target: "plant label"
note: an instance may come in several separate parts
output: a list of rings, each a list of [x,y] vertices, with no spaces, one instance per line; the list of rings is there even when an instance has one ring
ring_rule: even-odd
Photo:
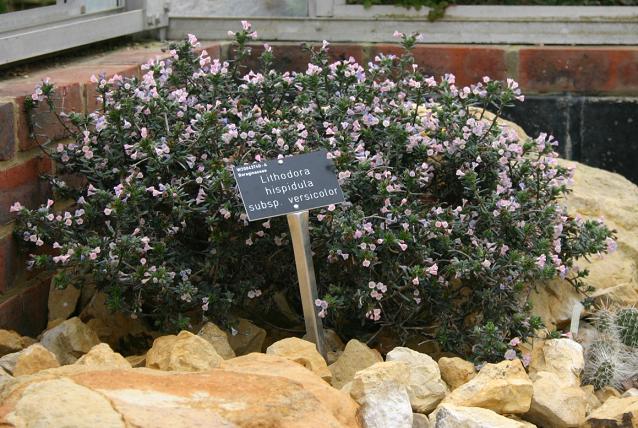
[[[234,167],[233,171],[241,196],[248,219],[252,221],[303,211],[344,202],[345,200],[337,178],[333,162],[329,159],[326,151],[315,152]]]

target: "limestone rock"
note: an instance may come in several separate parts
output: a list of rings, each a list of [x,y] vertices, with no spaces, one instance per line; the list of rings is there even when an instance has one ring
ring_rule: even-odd
[[[330,365],[329,368],[332,373],[332,384],[335,388],[340,389],[347,383],[353,380],[355,373],[368,367],[383,360],[378,351],[371,349],[365,344],[354,339],[347,343],[343,352],[336,362]]]
[[[145,324],[139,319],[134,319],[129,315],[119,312],[111,312],[106,305],[107,297],[104,292],[96,292],[80,314],[80,318],[92,328],[98,335],[101,341],[109,344],[111,348],[123,351],[122,347],[127,347],[126,352],[138,352],[142,350],[146,350],[150,344],[152,338],[152,334]]]
[[[438,365],[429,355],[421,353],[405,347],[396,347],[386,355],[386,361],[402,361],[408,364],[409,368],[407,390],[413,410],[418,413],[428,413],[435,409],[436,405],[445,397],[448,388],[441,378],[441,374]]]
[[[99,427],[114,428],[125,427],[124,421],[119,413],[115,411],[107,399],[101,394],[67,379],[52,379],[33,383],[27,386],[4,420],[16,427],[58,427],[91,428]],[[0,425],[3,421],[0,417]]]
[[[636,388],[631,388],[623,393],[622,396],[623,398],[628,397],[638,397],[638,389]]]
[[[238,324],[232,329],[228,339],[230,345],[237,356],[244,355],[254,352],[262,352],[262,348],[266,337],[266,331],[263,329],[257,326],[249,320],[240,318]]]
[[[274,343],[267,348],[266,354],[270,355],[274,355],[289,359],[298,363],[315,373],[323,379],[330,383],[332,375],[325,361],[321,355],[317,350],[315,344],[295,337],[290,337]]]
[[[585,426],[591,428],[614,427],[623,427],[634,428],[638,427],[638,397],[628,397],[622,398],[610,397],[597,409],[592,412],[587,418]]]
[[[532,353],[532,359],[529,368],[530,378],[535,379],[536,374],[540,372],[550,372],[555,374],[563,384],[570,386],[580,386],[580,376],[584,367],[583,347],[578,343],[570,339],[552,339],[543,341],[539,346],[534,346]]]
[[[126,360],[130,363],[133,368],[140,367],[145,367],[146,363],[146,354],[142,355],[134,355],[125,357]]]
[[[0,329],[0,356],[19,351],[23,349],[23,341],[21,336],[17,333],[13,331]]]
[[[525,415],[526,419],[538,425],[556,428],[579,427],[584,423],[586,415],[587,405],[586,393],[579,386],[563,386],[560,379],[553,373],[547,372],[538,372],[533,385],[533,394],[530,411]]]
[[[342,353],[345,347],[345,345],[341,339],[335,331],[331,329],[325,329],[324,334],[325,346],[327,351],[326,362],[329,364],[336,362],[336,361]],[[308,335],[304,335],[302,339],[310,341]]]
[[[496,364],[486,364],[473,379],[454,390],[443,400],[443,404],[450,404],[469,407],[481,407],[503,414],[523,414],[529,411],[533,392],[532,384],[519,359],[506,361]]]
[[[610,386],[606,386],[594,392],[599,401],[602,403],[606,402],[609,398],[613,397],[617,398],[621,397],[621,393],[616,389]]]
[[[14,376],[18,376],[29,375],[47,369],[59,367],[59,364],[55,355],[40,344],[36,343],[17,353],[7,355],[0,359],[0,365],[6,370]]]
[[[240,373],[271,377],[276,379],[283,378],[289,381],[302,384],[304,388],[318,398],[323,407],[328,407],[342,425],[338,426],[359,426],[357,416],[359,407],[355,401],[347,394],[337,391],[312,372],[289,360],[280,357],[258,353],[252,353],[247,355],[224,361],[221,367],[227,371],[232,371]],[[330,426],[332,418],[326,420],[325,426]],[[309,423],[307,427],[324,426],[321,424],[313,425]],[[291,427],[300,421],[292,420]],[[302,407],[306,405],[295,404]]]
[[[219,366],[224,359],[215,351],[215,348],[211,344],[202,338],[187,331],[181,331],[177,336],[173,335],[164,336],[157,338],[154,342],[152,347],[148,352],[146,358],[146,367],[163,370],[194,371],[199,371],[208,370]]]
[[[356,373],[350,387],[350,394],[361,407],[362,419],[366,428],[385,428],[389,427],[400,428],[412,428],[413,415],[407,388],[409,376],[409,365],[401,361],[390,361],[377,363]]]
[[[466,383],[476,375],[476,370],[474,364],[470,362],[457,357],[443,357],[438,360],[438,364],[442,378],[452,390],[455,389],[461,385]]]
[[[616,229],[618,248],[616,252],[599,257],[591,257],[591,261],[579,260],[575,263],[582,269],[588,269],[590,273],[585,282],[595,287],[594,296],[602,296],[612,303],[624,306],[638,304],[638,265],[637,261],[638,247],[638,217],[635,210],[638,205],[638,187],[620,175],[574,162],[561,160],[562,165],[575,167],[573,190],[565,199],[569,215],[579,215],[585,218],[604,218],[606,224],[612,229]],[[579,295],[567,281],[555,280],[531,294],[530,299],[534,306],[534,312],[538,314],[549,328],[568,324],[574,302],[580,300]]]
[[[533,425],[525,422],[511,419],[503,416],[493,411],[483,408],[458,406],[450,404],[442,404],[429,417],[431,428],[524,428],[533,427]]]
[[[336,391],[312,372],[287,359],[261,354],[252,354],[247,356],[224,361],[224,368],[213,369],[209,372],[181,373],[152,370],[147,368],[100,371],[67,372],[64,378],[51,380],[39,374],[23,382],[21,386],[0,397],[0,426],[20,421],[17,427],[25,426],[24,421],[33,427],[108,427],[171,428],[179,427],[262,428],[356,428],[361,426],[357,416],[358,406],[348,395]],[[47,402],[39,408],[25,406],[26,402],[39,401]],[[112,412],[123,420],[119,425],[111,419]],[[101,397],[109,406],[101,406],[95,396]]]
[[[413,413],[413,419],[412,428],[430,428],[431,426],[428,418],[426,415],[419,413]]]
[[[87,352],[94,346],[100,342],[95,332],[78,318],[74,317],[63,322],[52,329],[47,331],[42,335],[41,344],[50,351],[54,353],[61,364],[72,364],[82,355]]]
[[[4,385],[8,384],[12,382],[14,378],[6,371],[4,369],[0,367],[0,391],[3,389]]]
[[[210,343],[214,347],[216,351],[222,358],[227,359],[234,358],[236,355],[229,343],[227,333],[212,322],[208,322],[199,330],[198,335]]]
[[[585,393],[586,409],[586,415],[590,414],[594,410],[602,404],[596,395],[594,389],[594,385],[586,385],[581,387],[581,390]]]
[[[66,320],[75,310],[81,293],[81,289],[74,286],[70,285],[62,289],[55,286],[52,280],[49,292],[48,303],[48,320],[51,321],[59,319]]]
[[[92,348],[88,353],[79,358],[75,364],[82,365],[93,366],[103,368],[123,369],[132,367],[130,363],[120,354],[113,351],[107,343],[100,343]]]

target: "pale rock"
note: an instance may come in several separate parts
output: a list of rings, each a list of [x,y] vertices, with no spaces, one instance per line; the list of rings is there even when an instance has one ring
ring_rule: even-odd
[[[636,388],[631,388],[629,389],[623,393],[621,397],[625,398],[628,397],[638,397],[638,389]]]
[[[535,379],[536,374],[540,372],[549,372],[553,373],[558,377],[562,384],[570,386],[580,386],[580,376],[584,367],[584,358],[582,345],[570,339],[565,338],[563,339],[554,339],[546,340],[538,346],[534,346],[532,353],[532,357],[529,369],[530,378]]]
[[[97,334],[77,317],[73,317],[63,322],[52,329],[47,331],[42,335],[41,344],[50,351],[55,354],[60,364],[73,364],[79,357],[87,352],[94,346],[100,342]]]
[[[594,386],[592,385],[585,385],[581,386],[581,390],[585,393],[586,409],[586,415],[590,414],[594,410],[602,404],[598,398],[595,393]]]
[[[523,421],[514,420],[501,415],[491,410],[477,407],[467,407],[443,403],[429,416],[430,428],[525,428],[533,427],[535,426]]]
[[[92,348],[88,353],[79,358],[75,364],[104,368],[121,369],[132,368],[131,364],[120,354],[113,351],[107,343],[100,343]]]
[[[324,359],[317,350],[315,344],[295,337],[291,337],[276,342],[269,346],[265,353],[269,355],[274,355],[289,359],[298,363],[315,373],[327,382],[330,382],[332,375]]]
[[[212,322],[207,322],[199,331],[197,334],[211,344],[222,358],[227,359],[234,358],[236,355],[229,343],[227,333]]]
[[[146,354],[142,355],[133,355],[125,357],[126,360],[130,363],[133,368],[140,367],[145,367],[146,361]]]
[[[219,367],[223,359],[211,344],[202,338],[187,331],[181,331],[177,336],[173,335],[163,336],[155,339],[152,347],[148,352],[146,356],[146,367],[162,370],[191,371],[202,371],[214,368]]]
[[[53,280],[51,282],[48,299],[48,320],[51,321],[59,319],[66,320],[75,310],[81,293],[81,289],[71,285],[69,285],[64,288],[59,288],[55,286]]]
[[[68,379],[54,379],[33,383],[27,386],[11,412],[6,417],[6,421],[17,427],[58,427],[91,428],[99,427],[110,428],[124,428],[125,424],[120,414],[114,410],[109,401],[101,394],[79,385]]]
[[[257,326],[249,320],[240,318],[238,324],[232,329],[228,339],[231,347],[237,356],[245,355],[254,352],[262,352],[263,345],[266,337],[266,331],[263,329]]]
[[[438,360],[438,364],[442,378],[452,390],[470,381],[476,374],[476,370],[474,364],[459,357],[442,357]]]
[[[377,363],[356,373],[350,388],[350,394],[361,407],[361,414],[365,428],[412,428],[413,415],[407,388],[409,376],[409,365],[401,361],[390,361]]]
[[[407,389],[413,411],[419,413],[428,413],[435,409],[437,404],[444,398],[448,390],[446,385],[441,378],[441,374],[438,365],[429,355],[421,353],[405,347],[396,347],[386,355],[386,361],[401,361],[407,363],[409,367],[409,371]]]
[[[60,319],[51,320],[47,322],[47,325],[45,331],[48,330],[55,328],[57,326],[66,320],[67,319],[63,319],[59,318]]]
[[[430,428],[431,426],[428,418],[426,415],[419,413],[413,413],[413,419],[412,428]]]
[[[332,409],[330,413],[334,414],[340,425],[334,425],[340,427],[360,426],[356,423],[359,406],[349,395],[336,390],[314,373],[285,358],[259,353],[253,353],[222,362],[222,370],[267,377],[277,381],[281,378],[302,385],[304,389],[311,393],[322,403],[317,408],[324,413],[324,408]],[[291,428],[298,424],[309,427],[322,426],[332,427],[332,417],[327,417],[324,423],[314,424],[308,422],[304,425],[303,419],[293,420],[290,423]],[[313,399],[307,403],[298,403],[294,404],[300,411],[315,405]],[[275,427],[280,425],[271,425]]]
[[[569,215],[594,219],[603,218],[608,227],[617,231],[618,251],[601,257],[590,257],[589,260],[581,259],[577,261],[578,267],[590,271],[585,283],[596,288],[592,296],[620,306],[628,306],[638,304],[638,264],[636,260],[638,253],[638,217],[635,213],[638,205],[638,187],[621,175],[568,160],[558,159],[559,165],[575,169],[574,178],[570,193],[564,198]],[[535,314],[539,315],[548,329],[569,324],[574,304],[582,298],[568,281],[556,279],[532,291],[530,298]],[[499,124],[512,128],[522,141],[528,138],[524,130],[514,123],[499,118]],[[489,119],[494,118],[492,113],[484,115]]]
[[[482,407],[503,414],[523,414],[529,411],[533,392],[533,386],[520,360],[516,359],[511,361],[504,361],[497,364],[486,364],[473,379],[454,390],[443,400],[443,404],[450,404],[469,407]]]
[[[332,384],[335,388],[339,389],[349,382],[353,380],[355,373],[368,367],[383,360],[379,352],[371,348],[355,339],[351,339],[346,345],[343,352],[336,362],[330,365],[329,368],[332,374]]]
[[[14,380],[13,376],[2,368],[1,366],[0,369],[0,391],[2,391],[5,385],[12,383],[13,379]]]
[[[107,299],[107,295],[101,291],[95,293],[80,314],[80,318],[92,328],[98,335],[101,341],[107,343],[114,349],[118,349],[119,344],[123,340],[129,343],[140,343],[140,347],[146,349],[152,337],[152,334],[141,319],[134,319],[129,315],[116,311],[112,313],[106,305]]]
[[[17,376],[30,375],[40,371],[59,367],[60,365],[55,354],[47,349],[39,343],[35,343],[20,352],[12,375]]]
[[[559,428],[578,427],[584,423],[586,415],[587,405],[587,398],[585,393],[579,386],[564,386],[561,381],[554,373],[546,372],[538,372],[533,384],[533,395],[530,410],[525,416],[526,419],[538,425],[555,428]]]
[[[345,345],[341,339],[335,331],[331,329],[324,329],[324,342],[327,354],[326,359],[327,364],[333,364],[339,358],[343,351],[345,347]],[[304,341],[305,340],[311,341],[307,334],[303,336]]]
[[[22,350],[24,346],[22,337],[17,333],[13,331],[0,329],[0,356],[16,352]]]
[[[606,402],[608,399],[612,397],[619,398],[621,397],[621,393],[615,388],[611,386],[606,386],[594,392],[599,401],[602,403]]]
[[[14,371],[16,363],[20,353],[20,351],[18,352],[10,353],[0,357],[0,368],[10,374]]]
[[[335,390],[312,372],[287,359],[263,354],[251,354],[246,356],[223,361],[223,367],[204,372],[169,372],[143,368],[102,371],[70,370],[81,366],[66,366],[54,370],[67,369],[64,373],[44,373],[24,378],[17,387],[0,389],[0,426],[61,427],[115,427],[120,426],[146,428],[204,427],[227,428],[360,428],[357,404],[347,395]],[[118,424],[111,419],[112,414],[121,415],[123,424]],[[95,396],[104,398],[108,406],[100,406]],[[8,419],[9,415],[15,423],[18,415],[21,419],[19,424],[12,424]],[[66,376],[51,383],[51,376]],[[32,407],[28,409],[25,402],[32,402]],[[39,407],[35,406],[37,401],[45,402]]]
[[[628,306],[638,304],[638,217],[635,210],[638,205],[638,186],[618,174],[570,161],[560,160],[561,165],[575,167],[573,190],[565,199],[569,215],[595,219],[602,217],[609,228],[617,231],[618,249],[614,253],[590,257],[589,261],[582,259],[576,260],[576,265],[591,272],[584,282],[597,288],[591,295],[597,298],[619,306]],[[582,298],[567,281],[556,279],[532,292],[530,298],[535,313],[541,317],[548,328],[568,325],[574,303]]]
[[[8,354],[0,359],[0,364],[3,368],[14,376],[30,375],[46,369],[55,368],[60,366],[55,355],[40,344],[36,343],[19,352],[12,354]]]
[[[598,408],[588,415],[585,426],[592,428],[612,427],[633,428],[638,427],[638,397],[623,397],[625,398],[610,397]]]

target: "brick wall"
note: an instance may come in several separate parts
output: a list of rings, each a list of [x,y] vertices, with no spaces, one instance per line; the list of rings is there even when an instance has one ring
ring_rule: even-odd
[[[543,129],[554,133],[562,144],[560,150],[565,157],[617,171],[638,183],[638,170],[634,166],[638,160],[638,76],[638,47],[531,47],[464,45],[420,45],[414,51],[415,60],[429,74],[455,73],[459,85],[472,84],[487,75],[495,79],[514,78],[519,82],[529,101],[505,114],[520,123],[532,136]],[[50,190],[39,176],[54,171],[55,167],[44,155],[38,145],[61,137],[64,131],[54,117],[43,108],[34,112],[39,127],[30,130],[23,107],[24,100],[43,77],[50,77],[58,86],[56,104],[60,110],[87,112],[96,108],[95,87],[89,80],[91,75],[103,72],[107,74],[140,75],[140,65],[150,57],[161,55],[158,44],[147,48],[124,49],[96,57],[90,57],[65,66],[36,72],[27,78],[0,81],[0,328],[13,328],[24,334],[36,334],[46,326],[46,304],[50,278],[25,272],[24,257],[17,253],[9,207],[16,200],[32,208],[47,200]],[[395,45],[373,44],[334,44],[331,49],[332,58],[339,59],[354,56],[358,62],[368,62],[379,52],[399,54],[400,50]],[[272,45],[279,68],[300,71],[307,69],[308,54],[300,49],[299,44],[276,44]],[[226,44],[204,43],[211,57],[230,57],[231,53]],[[254,45],[254,57],[261,52],[261,45]]]

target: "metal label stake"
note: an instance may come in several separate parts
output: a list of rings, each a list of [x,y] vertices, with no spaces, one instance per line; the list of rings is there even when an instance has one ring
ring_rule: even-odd
[[[247,164],[234,167],[233,171],[247,216],[250,221],[286,215],[290,229],[304,317],[308,339],[316,344],[317,349],[324,358],[327,356],[321,319],[315,306],[315,301],[318,297],[309,232],[309,210],[345,202],[333,162],[327,151],[321,150],[304,154]]]
[[[302,211],[287,214],[287,218],[292,240],[300,292],[307,335],[311,341],[315,343],[318,351],[326,359],[327,354],[321,318],[318,315],[315,306],[315,301],[318,297],[314,270],[309,232],[309,211]]]

